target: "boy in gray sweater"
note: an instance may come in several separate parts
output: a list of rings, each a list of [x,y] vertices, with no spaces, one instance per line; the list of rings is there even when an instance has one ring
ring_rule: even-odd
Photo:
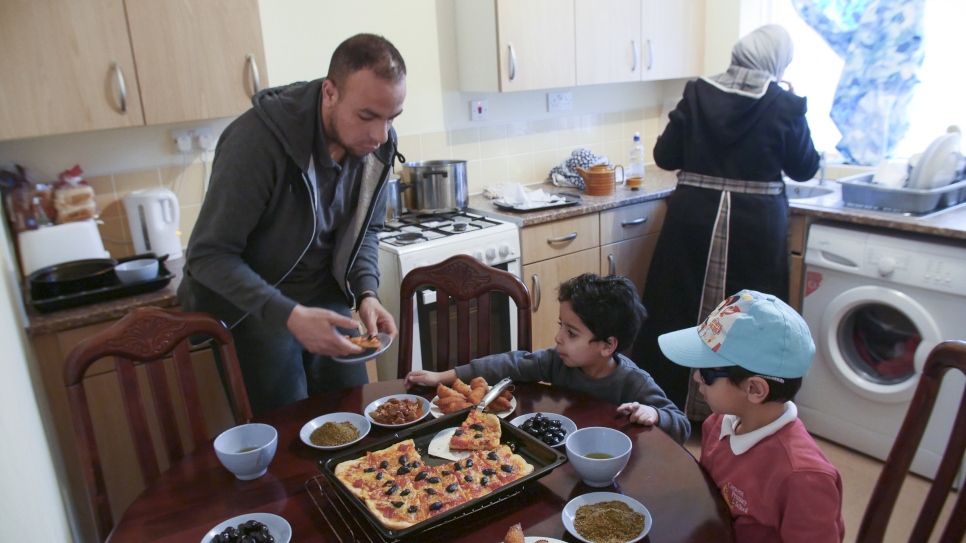
[[[405,376],[406,386],[419,385],[435,387],[439,384],[451,385],[458,378],[465,383],[480,375],[491,383],[507,377],[519,382],[547,382],[554,386],[574,389],[617,405],[617,412],[628,414],[631,422],[649,426],[657,426],[680,444],[690,435],[690,424],[686,417],[667,397],[651,376],[617,351],[629,347],[647,314],[630,280],[620,276],[603,277],[593,274],[585,274],[561,283],[558,296],[560,328],[555,338],[556,347],[531,353],[518,351],[488,356],[444,372],[414,371]]]

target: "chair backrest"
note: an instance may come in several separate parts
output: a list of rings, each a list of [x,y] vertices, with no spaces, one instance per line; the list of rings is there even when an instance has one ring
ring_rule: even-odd
[[[438,371],[450,370],[450,297],[456,301],[457,330],[457,350],[456,365],[465,365],[471,360],[470,301],[475,299],[477,304],[477,333],[476,356],[492,355],[490,341],[491,291],[504,292],[517,306],[517,349],[530,351],[532,347],[531,324],[531,300],[526,285],[515,275],[487,265],[470,256],[461,254],[449,258],[441,263],[414,269],[405,276],[400,287],[400,331],[398,369],[397,378],[403,378],[412,368],[413,325],[414,321],[413,298],[419,288],[429,286],[436,288],[437,334],[436,357]]]
[[[208,338],[218,350],[217,360],[221,360],[223,377],[236,423],[246,423],[253,417],[239,367],[232,335],[222,322],[205,313],[187,313],[147,307],[135,310],[110,327],[82,341],[68,355],[65,365],[65,382],[78,449],[89,497],[93,510],[96,529],[101,542],[107,537],[114,525],[95,435],[93,423],[83,382],[85,373],[91,365],[101,359],[113,356],[122,399],[139,466],[146,485],[150,485],[161,473],[149,427],[135,366],[136,362],[143,363],[168,462],[171,466],[184,456],[185,450],[178,427],[175,410],[164,365],[166,358],[172,358],[190,435],[195,447],[209,439],[201,407],[201,401],[189,351],[189,336]]]
[[[902,486],[925,431],[944,377],[949,370],[958,370],[966,375],[966,341],[947,341],[936,346],[929,354],[908,411],[874,489],[857,534],[857,543],[878,543],[883,541],[887,526]],[[909,542],[926,542],[933,531],[963,460],[966,449],[966,393],[964,393],[955,420],[948,444],[937,472],[909,538]],[[961,488],[940,540],[941,543],[962,542],[966,531],[966,494]]]

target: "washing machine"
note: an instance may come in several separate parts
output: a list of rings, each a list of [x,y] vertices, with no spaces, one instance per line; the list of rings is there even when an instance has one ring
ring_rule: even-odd
[[[806,284],[802,312],[816,343],[816,355],[796,400],[800,418],[811,433],[883,460],[891,449],[916,388],[926,357],[935,345],[948,339],[966,340],[966,243],[944,242],[935,238],[893,235],[876,230],[815,224],[810,227],[806,249]],[[945,378],[929,423],[911,470],[931,479],[938,468],[966,383],[966,379],[959,372],[950,372]]]

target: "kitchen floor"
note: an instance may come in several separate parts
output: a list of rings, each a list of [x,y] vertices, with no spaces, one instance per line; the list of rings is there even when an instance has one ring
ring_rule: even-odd
[[[840,472],[843,480],[843,515],[846,527],[844,543],[853,543],[865,509],[882,467],[883,463],[878,460],[817,437],[815,440],[824,453]],[[914,474],[907,478],[899,497],[885,539],[885,543],[895,543],[906,542],[929,488],[930,481]],[[685,446],[695,458],[700,458],[701,442],[701,428],[695,425],[691,436]],[[941,529],[945,524],[956,497],[952,492],[939,519],[938,528],[932,535],[929,541],[938,541]]]

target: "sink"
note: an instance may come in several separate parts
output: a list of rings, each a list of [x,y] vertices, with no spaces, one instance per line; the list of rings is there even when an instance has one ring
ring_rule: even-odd
[[[827,186],[820,186],[811,182],[800,183],[791,181],[786,181],[786,195],[789,200],[793,200],[811,198],[825,196],[835,192],[834,188]]]

